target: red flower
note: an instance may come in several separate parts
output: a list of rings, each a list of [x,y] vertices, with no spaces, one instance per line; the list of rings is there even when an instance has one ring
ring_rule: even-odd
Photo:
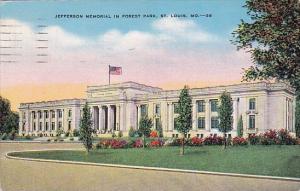
[[[151,131],[150,136],[151,138],[155,138],[159,136],[158,135],[157,131]]]

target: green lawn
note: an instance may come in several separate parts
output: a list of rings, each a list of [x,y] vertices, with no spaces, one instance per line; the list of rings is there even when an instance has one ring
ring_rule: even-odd
[[[186,156],[179,156],[179,147],[173,147],[137,149],[106,149],[94,150],[87,156],[84,151],[44,151],[34,152],[12,153],[12,156],[26,157],[31,158],[54,159],[73,161],[80,161],[100,163],[120,164],[129,165],[160,167],[175,168],[195,170],[203,170],[219,172],[224,172],[248,174],[295,177],[300,177],[300,145],[290,146],[280,146],[276,145],[272,146],[260,146],[236,147],[230,147],[224,151],[221,146],[186,147]]]

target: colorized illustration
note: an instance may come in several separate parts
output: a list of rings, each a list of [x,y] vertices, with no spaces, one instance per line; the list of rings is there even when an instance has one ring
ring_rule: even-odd
[[[1,156],[0,190],[201,190],[300,190],[300,24],[300,2],[296,0],[263,0],[193,1],[170,0],[140,1],[135,0],[83,1],[4,1],[0,3],[0,147]]]

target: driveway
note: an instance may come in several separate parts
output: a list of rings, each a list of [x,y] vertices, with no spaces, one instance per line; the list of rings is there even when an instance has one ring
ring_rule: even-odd
[[[190,191],[195,190],[216,191],[220,190],[236,191],[234,190],[255,191],[261,190],[268,191],[284,190],[287,191],[300,191],[300,182],[260,179],[220,176],[170,172],[155,171],[149,170],[126,169],[118,168],[94,166],[52,163],[17,160],[9,159],[5,158],[5,153],[9,151],[36,149],[73,148],[81,148],[81,144],[55,143],[0,143],[0,187],[4,191],[65,191],[102,190],[106,191],[115,190],[120,190],[124,191],[131,190],[167,190],[178,191],[185,190]]]

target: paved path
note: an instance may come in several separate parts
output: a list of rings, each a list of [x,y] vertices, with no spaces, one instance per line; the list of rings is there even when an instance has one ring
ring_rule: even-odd
[[[285,181],[247,178],[231,177],[211,175],[192,174],[169,172],[163,172],[148,170],[141,170],[91,166],[52,163],[16,160],[8,159],[4,156],[7,151],[32,149],[63,148],[81,148],[81,144],[76,144],[58,143],[54,144],[28,143],[0,143],[0,185],[3,191],[36,191],[74,191],[93,190],[102,191],[119,190],[123,191],[132,190],[149,190],[170,191],[185,190],[190,191],[194,190],[217,191],[225,190],[232,191],[239,190],[248,191],[256,191],[260,190],[267,191],[285,190],[286,191],[300,191],[300,182]]]

